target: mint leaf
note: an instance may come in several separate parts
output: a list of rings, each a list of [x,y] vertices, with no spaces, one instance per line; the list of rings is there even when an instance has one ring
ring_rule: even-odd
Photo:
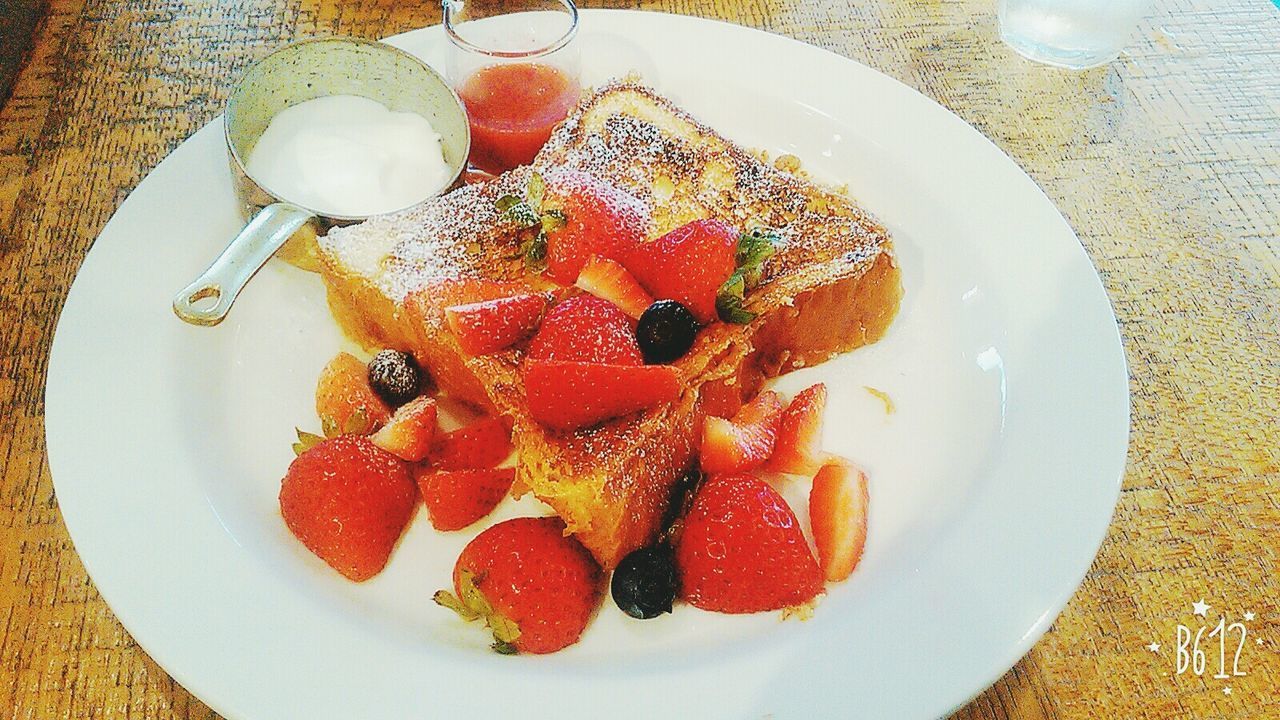
[[[738,324],[745,324],[754,320],[756,314],[744,309],[743,305],[746,286],[746,280],[744,271],[740,269],[733,273],[730,277],[721,287],[717,294],[716,301],[717,314],[722,321]]]
[[[541,218],[542,232],[548,234],[564,227],[567,222],[566,217],[562,211],[552,209],[543,212]]]
[[[526,199],[529,206],[536,211],[541,211],[541,207],[545,192],[545,183],[541,175],[536,172],[532,172],[526,188]]]
[[[521,250],[527,269],[534,273],[540,273],[546,268],[547,246],[546,232],[540,231],[523,244]]]
[[[745,289],[753,288],[760,282],[763,265],[784,243],[776,232],[767,228],[753,228],[740,236],[735,258],[737,266],[743,273]]]

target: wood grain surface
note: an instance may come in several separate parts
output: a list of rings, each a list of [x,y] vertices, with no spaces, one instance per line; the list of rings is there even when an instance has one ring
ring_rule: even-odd
[[[1066,215],[1098,268],[1119,320],[1131,373],[1132,423],[1127,477],[1110,531],[1081,587],[1047,635],[1003,678],[957,713],[958,718],[1280,718],[1280,168],[1280,11],[1267,0],[1159,3],[1127,54],[1104,68],[1072,74],[1024,62],[998,41],[992,0],[742,1],[607,3],[725,19],[798,38],[868,64],[912,86],[959,114],[1019,162]],[[52,0],[30,58],[0,113],[0,626],[0,720],[63,718],[217,718],[151,661],[119,624],[85,573],[60,517],[44,453],[43,392],[47,355],[59,310],[80,263],[108,218],[141,179],[185,138],[218,114],[231,86],[249,62],[291,38],[340,33],[377,38],[440,21],[436,3],[397,0]],[[1249,675],[1224,680],[1174,673],[1176,625],[1199,626],[1190,603],[1205,599],[1210,623],[1254,613],[1240,665]]]

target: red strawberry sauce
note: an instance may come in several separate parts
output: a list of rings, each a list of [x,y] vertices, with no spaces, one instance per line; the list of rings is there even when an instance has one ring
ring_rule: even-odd
[[[549,138],[554,126],[565,117],[578,101],[580,90],[576,80],[554,66],[532,63],[515,63],[482,68],[466,80],[458,90],[467,110],[472,136],[470,163],[480,169],[495,174],[530,162]]]

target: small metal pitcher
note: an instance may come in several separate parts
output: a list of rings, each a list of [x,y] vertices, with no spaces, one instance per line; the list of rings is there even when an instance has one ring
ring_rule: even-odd
[[[414,112],[426,118],[441,136],[444,158],[453,175],[440,192],[457,184],[468,158],[471,134],[462,102],[441,75],[414,56],[384,43],[354,38],[334,37],[301,40],[275,51],[252,66],[233,91],[224,114],[225,138],[234,186],[247,224],[205,271],[173,299],[173,311],[188,323],[210,326],[222,322],[241,289],[272,255],[280,251],[282,259],[315,270],[315,237],[334,226],[360,222],[367,217],[331,215],[289,201],[252,178],[245,167],[249,154],[276,114],[294,105],[323,96],[356,95],[374,99],[392,110]]]

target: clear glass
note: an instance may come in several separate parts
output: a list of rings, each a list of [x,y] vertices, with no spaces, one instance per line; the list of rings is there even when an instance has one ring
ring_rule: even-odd
[[[529,162],[548,139],[552,130],[577,104],[580,94],[580,54],[577,43],[578,11],[572,0],[445,0],[444,25],[450,41],[446,58],[446,77],[462,99],[468,113],[472,139],[470,165],[489,173],[498,173]]]
[[[998,0],[998,13],[1001,38],[1017,52],[1032,60],[1069,69],[1084,69],[1099,66],[1116,58],[1151,5],[1151,0]]]

